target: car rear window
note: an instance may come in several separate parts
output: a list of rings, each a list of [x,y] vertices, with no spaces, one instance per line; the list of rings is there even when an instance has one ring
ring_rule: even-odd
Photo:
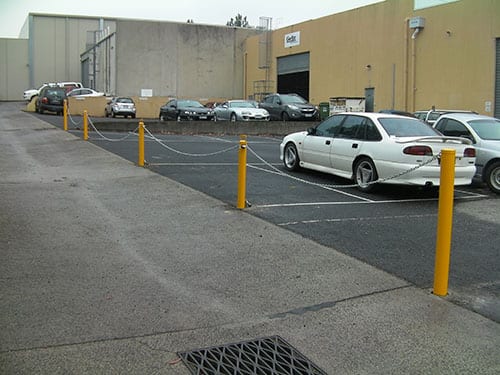
[[[133,103],[132,99],[128,98],[119,98],[118,97],[117,102],[122,103]]]
[[[54,95],[65,96],[65,90],[60,88],[49,88],[51,89],[46,89],[45,94],[46,95]]]
[[[418,120],[409,118],[379,118],[380,123],[389,136],[401,137],[424,136],[437,136],[441,134],[429,126],[422,122]]]

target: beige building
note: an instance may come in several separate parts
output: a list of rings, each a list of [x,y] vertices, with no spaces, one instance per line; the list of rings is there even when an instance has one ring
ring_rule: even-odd
[[[334,97],[366,97],[366,110],[396,109],[412,111],[423,109],[435,108],[471,109],[483,114],[500,116],[500,0],[427,1],[423,0],[387,0],[379,3],[305,22],[273,31],[266,38],[261,35],[247,39],[245,62],[245,96],[258,98],[265,92],[298,92],[314,103],[327,102]],[[438,3],[443,5],[429,6]]]

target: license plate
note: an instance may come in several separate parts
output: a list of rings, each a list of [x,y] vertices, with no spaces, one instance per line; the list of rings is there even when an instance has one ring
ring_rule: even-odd
[[[198,118],[203,119],[207,119],[207,116],[201,116]]]
[[[305,114],[305,117],[312,117],[312,114]]]

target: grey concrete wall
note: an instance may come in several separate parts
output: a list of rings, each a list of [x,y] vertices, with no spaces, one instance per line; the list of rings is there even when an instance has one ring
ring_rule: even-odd
[[[257,30],[183,23],[151,22],[117,20],[116,54],[117,64],[117,95],[140,95],[140,89],[153,89],[153,96],[181,97],[207,100],[211,98],[241,98],[243,94],[243,43],[247,36],[256,34]]]
[[[20,39],[0,38],[0,100],[23,100],[23,91],[29,88],[28,69],[27,63],[28,59],[28,39]]]
[[[70,81],[81,81],[82,77],[81,73],[80,54],[85,51],[87,42],[87,32],[99,29],[100,19],[96,17],[78,17],[34,14],[30,16],[32,20],[29,32],[32,48],[27,59],[31,65],[31,80],[30,85],[37,87],[45,82]],[[113,32],[116,25],[113,20],[105,19],[104,27],[109,26]]]

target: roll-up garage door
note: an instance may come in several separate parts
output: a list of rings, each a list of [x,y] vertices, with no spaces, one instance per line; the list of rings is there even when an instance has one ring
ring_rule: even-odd
[[[278,93],[296,93],[308,100],[309,100],[309,53],[303,53],[301,54],[291,55],[283,57],[279,57],[277,60],[277,87]]]
[[[500,120],[500,38],[499,38],[497,39],[496,40],[496,53],[495,86],[495,98],[494,117],[499,118]]]

